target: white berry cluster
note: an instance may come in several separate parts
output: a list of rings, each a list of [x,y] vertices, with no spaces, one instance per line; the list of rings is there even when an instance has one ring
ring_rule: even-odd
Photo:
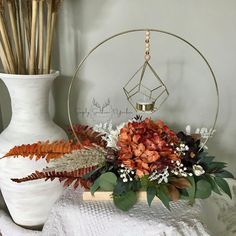
[[[168,175],[169,177],[168,167],[167,167],[162,171],[164,172],[159,173],[156,170],[152,172],[153,173],[149,176],[149,180],[151,181],[158,180],[158,184],[162,183],[164,181],[166,183],[168,183]]]
[[[131,169],[126,167],[122,164],[121,165],[121,169],[118,170],[119,174],[120,174],[120,178],[121,178],[123,182],[133,181],[133,177],[131,176],[134,176],[135,172]]]
[[[187,145],[183,143],[182,143],[178,146],[180,147],[176,147],[176,153],[178,153],[180,155],[185,155],[185,152],[189,151],[189,149],[188,145]]]
[[[184,166],[179,160],[175,161],[171,160],[173,161],[170,162],[175,164],[174,169],[171,170],[171,174],[172,173],[177,176],[187,177],[188,175],[191,176],[192,176],[192,173],[185,172],[187,171],[187,168],[185,167]]]

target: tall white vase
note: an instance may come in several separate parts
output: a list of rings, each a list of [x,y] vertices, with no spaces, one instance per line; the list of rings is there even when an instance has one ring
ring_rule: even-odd
[[[0,156],[2,156],[12,148],[17,145],[34,143],[40,141],[51,141],[67,139],[66,133],[52,121],[49,115],[49,94],[53,81],[59,75],[59,71],[48,75],[22,75],[0,74],[0,77],[4,82],[9,92],[11,98],[12,116],[9,126],[0,134]],[[50,210],[55,201],[59,198],[63,190],[63,188],[58,181],[48,181],[40,180],[18,184],[11,181],[11,178],[18,178],[26,176],[37,170],[42,170],[47,164],[45,160],[33,161],[20,157],[22,158],[7,158],[0,160],[0,187],[7,206],[14,221],[21,226],[33,227],[42,225],[46,220]]]

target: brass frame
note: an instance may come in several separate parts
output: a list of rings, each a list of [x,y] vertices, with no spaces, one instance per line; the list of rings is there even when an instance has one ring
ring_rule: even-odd
[[[106,39],[102,41],[89,51],[88,53],[83,59],[78,66],[72,79],[69,86],[67,100],[67,109],[69,122],[73,133],[78,142],[80,142],[79,138],[76,133],[73,127],[73,126],[70,113],[70,96],[74,80],[75,80],[82,66],[90,55],[98,48],[107,42],[113,39],[114,38],[127,34],[137,32],[144,32],[148,31],[153,32],[165,34],[176,38],[190,46],[195,51],[199,54],[202,59],[203,59],[211,73],[212,77],[215,87],[217,98],[217,104],[216,111],[214,116],[214,120],[211,130],[212,128],[211,135],[212,133],[215,128],[218,117],[219,112],[220,102],[219,90],[216,78],[214,72],[205,56],[192,44],[188,41],[180,36],[177,35],[173,33],[167,31],[156,29],[150,29],[146,28],[148,29],[134,29],[121,32],[111,36]],[[207,138],[204,143],[204,145],[208,142],[209,138]]]

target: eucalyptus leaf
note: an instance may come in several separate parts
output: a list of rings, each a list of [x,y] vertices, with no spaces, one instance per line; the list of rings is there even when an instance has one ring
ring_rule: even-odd
[[[113,191],[114,188],[117,182],[117,178],[115,174],[111,172],[109,172],[102,174],[99,178],[99,185],[102,190],[107,191]]]
[[[211,189],[212,189],[211,185],[207,180],[203,179],[199,180],[196,184],[196,198],[204,199],[208,198],[211,194]]]
[[[90,191],[93,196],[94,194],[99,188],[100,187],[99,182],[99,177],[93,184],[90,188]]]
[[[155,187],[148,187],[147,190],[147,200],[149,207],[150,207],[153,200],[156,195],[157,191]]]
[[[117,182],[117,183],[114,188],[113,193],[116,195],[121,195],[125,193],[126,191],[127,193],[127,184],[122,181],[122,179],[118,179]]]
[[[128,192],[124,194],[119,196],[115,195],[113,196],[113,200],[116,207],[124,211],[127,211],[134,206],[137,201],[137,194],[135,192],[131,191]]]
[[[232,199],[232,195],[228,184],[227,181],[220,177],[215,177],[215,181],[220,188]]]
[[[187,194],[188,192],[190,204],[193,204],[195,199],[196,187],[195,180],[193,176],[188,176],[187,178],[191,184],[192,185],[188,188],[186,188]]]

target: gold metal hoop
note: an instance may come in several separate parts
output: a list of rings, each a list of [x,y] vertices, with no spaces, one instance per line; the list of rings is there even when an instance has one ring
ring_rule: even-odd
[[[217,97],[216,100],[217,100],[217,104],[216,111],[214,117],[214,121],[210,132],[211,132],[209,136],[205,141],[201,149],[204,147],[204,146],[208,141],[215,128],[218,117],[220,104],[219,90],[216,78],[214,72],[205,56],[198,50],[195,46],[185,39],[173,33],[166,31],[155,29],[150,29],[146,28],[148,29],[136,29],[124,31],[111,36],[104,40],[98,44],[88,52],[88,53],[83,59],[78,66],[73,77],[72,78],[69,86],[67,100],[67,107],[68,117],[71,129],[74,135],[78,142],[80,142],[80,140],[74,129],[71,117],[70,106],[70,97],[73,83],[79,72],[82,66],[91,54],[98,48],[107,42],[117,37],[127,34],[137,32],[145,32],[147,31],[159,33],[171,36],[178,39],[188,45],[197,52],[204,61],[211,73],[212,78],[214,83]]]

